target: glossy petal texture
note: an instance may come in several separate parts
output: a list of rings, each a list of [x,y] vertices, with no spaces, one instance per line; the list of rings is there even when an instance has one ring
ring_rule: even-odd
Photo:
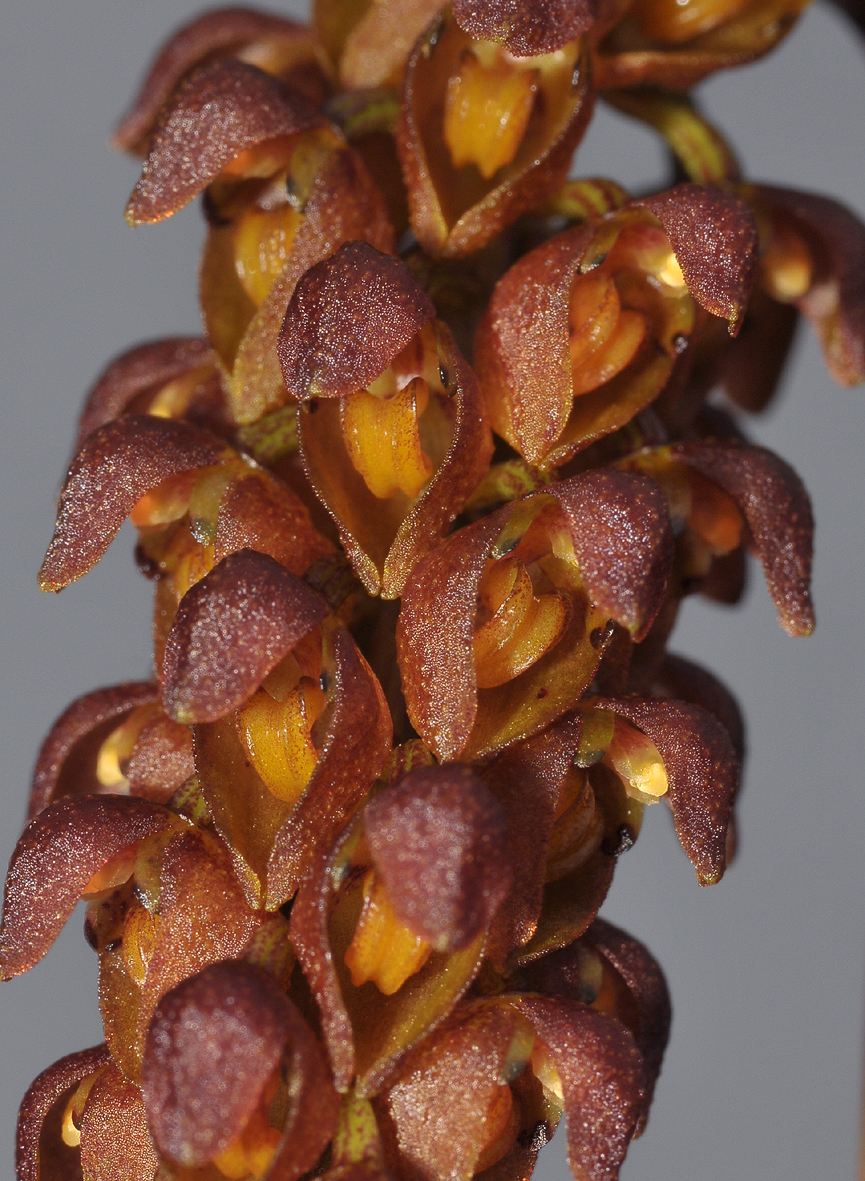
[[[220,1154],[247,1124],[273,1071],[284,1059],[292,1091],[284,1135],[268,1176],[287,1181],[301,1175],[315,1163],[336,1125],[337,1101],[319,1046],[308,1026],[269,973],[238,961],[217,964],[181,984],[165,997],[157,1010],[148,1035],[143,1068],[143,1089],[149,1125],[159,1150],[170,1159],[188,1167],[203,1166]],[[314,1121],[301,1115],[310,1110],[317,1112]]]
[[[809,497],[798,475],[785,461],[766,449],[730,443],[694,442],[673,445],[671,454],[719,486],[733,498],[745,515],[754,548],[763,566],[768,587],[776,606],[781,625],[790,635],[809,635],[813,630],[815,621],[809,589],[813,547],[813,519]]]
[[[644,1105],[643,1060],[630,1034],[618,1021],[580,1005],[543,997],[528,996],[520,999],[519,1009],[529,1020],[547,1047],[561,1080],[568,1127],[568,1158],[575,1181],[615,1181]]]
[[[305,43],[311,47],[311,39],[307,29],[290,19],[244,7],[227,7],[203,13],[178,30],[164,46],[155,59],[130,109],[118,125],[114,134],[114,144],[121,149],[144,153],[161,109],[186,74],[196,66],[217,56],[238,56],[252,43],[263,40],[273,45],[280,43]]]
[[[80,418],[76,451],[80,449],[89,434],[122,414],[134,399],[189,372],[212,363],[214,358],[209,343],[201,337],[176,337],[145,343],[124,353],[109,364],[89,392]]]
[[[69,796],[50,805],[29,824],[14,850],[6,880],[2,933],[0,931],[0,978],[8,979],[29,969],[47,953],[91,879],[113,856],[167,826],[174,819],[165,809],[143,800],[114,796]]]
[[[155,702],[160,694],[156,682],[130,682],[93,691],[74,701],[54,723],[39,751],[31,785],[27,820],[31,820],[54,800],[70,794],[96,794],[102,787],[95,775],[95,763],[98,750],[110,731],[138,706]]]
[[[489,925],[508,890],[513,874],[508,856],[504,815],[490,792],[471,770],[456,763],[443,766],[416,769],[378,795],[366,809],[365,830],[373,860],[387,891],[388,898],[399,918],[416,934],[428,940],[439,951],[453,951],[466,947]]]
[[[131,195],[126,213],[128,223],[136,225],[158,222],[176,212],[206,188],[230,162],[246,150],[271,139],[298,134],[322,123],[310,104],[259,69],[231,58],[199,69],[186,80],[159,116],[141,177]]]
[[[159,1164],[147,1127],[143,1100],[140,1089],[126,1079],[113,1063],[97,1080],[88,1096],[81,1123],[81,1164],[86,1181],[154,1181]]]
[[[213,721],[233,711],[252,695],[270,670],[327,615],[327,605],[319,595],[271,558],[248,549],[229,555],[183,597],[165,648],[162,692],[168,714],[184,723]]]
[[[488,1004],[475,1007],[470,1013],[454,1017],[436,1031],[407,1057],[397,1081],[386,1094],[387,1111],[395,1126],[399,1150],[411,1170],[410,1175],[440,1181],[470,1181],[488,1135],[487,1116],[499,1089],[516,1025],[514,1012],[501,1004]]]
[[[188,424],[147,416],[131,415],[108,423],[91,434],[71,466],[61,495],[55,532],[40,573],[40,589],[56,592],[82,576],[100,559],[134,505],[147,493],[172,476],[217,462],[224,450],[217,440]]]
[[[600,698],[594,703],[600,708],[613,710],[646,734],[658,749],[667,774],[669,786],[668,796],[680,842],[692,862],[702,886],[719,881],[726,867],[726,846],[727,830],[738,785],[739,768],[729,735],[719,720],[700,707],[684,702],[652,698]]]
[[[736,335],[740,327],[753,282],[757,259],[757,229],[752,211],[742,199],[726,191],[693,184],[684,184],[652,198],[645,198],[639,203],[657,216],[674,249],[689,289],[700,304],[713,314],[728,320],[731,335]]]
[[[66,1147],[61,1138],[61,1126],[66,1103],[77,1086],[87,1076],[109,1065],[111,1057],[105,1044],[66,1056],[47,1068],[34,1080],[23,1099],[18,1116],[16,1143],[16,1174],[18,1181],[46,1181],[46,1172],[50,1170],[51,1181],[74,1181],[81,1177],[78,1150]]]
[[[768,186],[756,186],[757,197],[772,209],[781,222],[788,221],[802,232],[814,252],[815,274],[809,290],[795,302],[811,322],[821,341],[827,366],[835,380],[846,386],[865,381],[865,227],[860,219],[839,203],[822,196]]]
[[[589,30],[597,15],[597,4],[589,0],[479,0],[456,0],[453,7],[455,21],[474,38],[500,42],[515,56],[530,56],[553,52]]]
[[[365,241],[346,242],[330,257],[311,268],[297,284],[287,310],[278,347],[286,388],[295,399],[341,397],[368,386],[435,314],[435,309],[405,263],[372,247]]]
[[[663,601],[673,562],[673,537],[665,502],[656,485],[648,478],[632,477],[622,481],[623,474],[612,469],[601,469],[576,476],[551,486],[550,492],[564,508],[570,527],[581,576],[591,599],[612,618],[627,627],[637,642],[645,637]]]

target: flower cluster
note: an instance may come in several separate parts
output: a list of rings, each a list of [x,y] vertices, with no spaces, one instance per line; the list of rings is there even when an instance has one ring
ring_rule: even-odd
[[[746,550],[758,558],[784,630],[809,635],[812,519],[806,490],[786,462],[748,440],[710,392],[752,412],[772,397],[799,310],[814,324],[832,374],[845,385],[865,379],[865,227],[830,199],[745,182],[730,149],[685,93],[709,73],[760,57],[793,25],[804,0],[374,0],[317,0],[313,28],[244,8],[217,9],[180,30],[160,53],[115,138],[144,162],[126,212],[131,225],[161,221],[201,195],[208,227],[199,285],[205,336],[147,342],[113,361],[90,392],[39,583],[55,593],[93,567],[128,516],[138,530],[137,564],[155,586],[154,677],[82,696],[57,720],[38,756],[26,827],[8,869],[0,949],[2,979],[24,973],[44,956],[80,899],[87,900],[86,938],[98,955],[105,1044],[61,1060],[37,1078],[20,1109],[18,1181],[299,1181],[523,1181],[563,1115],[576,1181],[613,1181],[632,1138],[644,1130],[669,1031],[671,1006],[661,969],[643,945],[597,916],[620,858],[637,840],[645,808],[664,799],[701,885],[718,882],[736,852],[734,808],[744,742],[735,700],[710,673],[666,650],[682,599],[696,592],[731,603],[741,594]],[[567,179],[597,95],[663,134],[685,180],[662,193],[631,196],[611,179]]]

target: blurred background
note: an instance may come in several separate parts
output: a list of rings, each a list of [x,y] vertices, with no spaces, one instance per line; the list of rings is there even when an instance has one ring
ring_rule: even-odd
[[[853,1177],[857,1155],[865,1004],[865,810],[859,754],[865,669],[862,589],[865,582],[865,391],[834,388],[809,334],[801,331],[782,395],[768,415],[748,425],[753,439],[776,450],[796,467],[813,496],[818,527],[815,590],[819,624],[813,638],[793,641],[781,631],[756,568],[743,607],[732,610],[689,601],[671,647],[707,665],[737,693],[748,722],[749,755],[740,812],[742,852],[722,884],[703,890],[675,840],[666,808],[651,809],[639,843],[621,862],[604,915],[648,944],[666,970],[674,1002],[673,1034],[647,1133],[633,1145],[622,1173],[624,1181],[724,1181],[732,1177],[793,1181]],[[110,151],[107,138],[158,43],[201,8],[199,0],[8,0],[0,20],[0,203],[2,428],[0,435],[3,684],[0,855],[5,866],[20,831],[31,767],[41,738],[70,700],[98,686],[150,675],[150,587],[134,572],[128,526],[95,571],[57,598],[39,595],[36,583],[82,397],[109,358],[142,339],[199,332],[195,270],[202,234],[197,207],[160,226],[128,230],[121,214],[138,166]],[[730,136],[749,177],[834,195],[865,217],[865,50],[841,14],[819,3],[771,58],[712,80],[699,89],[706,113]],[[43,964],[0,990],[0,1171],[11,1176],[16,1106],[33,1077],[58,1057],[101,1041],[95,957],[83,941],[79,912]],[[580,175],[609,175],[634,190],[664,183],[666,161],[650,133],[601,107],[575,160]],[[561,1134],[540,1158],[539,1181],[564,1181],[567,1171]],[[304,16],[306,4],[283,2],[280,11]]]

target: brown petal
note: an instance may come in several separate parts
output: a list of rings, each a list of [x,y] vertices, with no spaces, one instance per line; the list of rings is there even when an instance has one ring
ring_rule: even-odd
[[[475,364],[493,427],[531,463],[540,463],[562,433],[573,404],[572,377],[569,344],[569,294],[583,256],[596,231],[594,226],[580,226],[558,235],[518,260],[498,282],[476,335]]]
[[[125,1078],[113,1063],[99,1077],[88,1095],[81,1122],[81,1162],[84,1175],[89,1181],[153,1181],[159,1164],[147,1128],[143,1099],[139,1088]]]
[[[762,563],[768,587],[776,606],[781,625],[790,635],[809,635],[815,624],[809,588],[813,545],[813,520],[809,497],[800,479],[790,465],[765,448],[709,441],[672,445],[671,454],[719,486],[735,500],[747,520],[756,552]]]
[[[130,793],[160,803],[167,803],[176,790],[195,773],[192,745],[192,735],[190,729],[160,713],[145,724],[139,733],[126,766],[126,774],[130,787]]]
[[[487,957],[500,971],[513,950],[526,944],[535,932],[541,911],[548,847],[561,785],[571,766],[579,744],[582,727],[580,714],[567,717],[543,733],[516,745],[495,761],[484,773],[483,778],[504,810],[507,830],[508,858],[514,869],[512,886],[494,918],[486,951]],[[533,817],[530,825],[526,823],[526,815]]]
[[[563,878],[546,884],[543,894],[543,901],[535,932],[530,940],[511,954],[509,965],[511,969],[534,961],[572,943],[584,933],[595,918],[611,887],[616,861],[615,856],[604,852],[602,848],[590,857],[579,869]]]
[[[645,1113],[647,1117],[669,1037],[672,1015],[669,990],[661,967],[644,945],[620,929],[598,917],[593,923],[586,937],[612,966],[625,983],[634,1001],[637,1017],[636,1027],[632,1032],[645,1064],[646,1105]]]
[[[435,308],[402,260],[381,252],[362,240],[344,243],[335,254],[312,267],[296,284],[277,345],[286,388],[295,399],[340,397],[366,387],[388,367],[394,358],[435,314]]]
[[[197,69],[181,86],[159,116],[142,174],[127,204],[126,217],[131,226],[157,222],[173,214],[204,190],[232,160],[248,149],[271,139],[298,134],[322,123],[310,104],[261,70],[232,58]]]
[[[250,549],[268,555],[295,575],[302,576],[314,561],[334,551],[334,546],[314,528],[307,509],[298,496],[283,482],[259,472],[233,482],[226,491],[219,506],[215,547],[215,562],[219,563],[225,556],[243,549]]]
[[[144,800],[118,796],[68,796],[50,805],[29,824],[13,852],[6,881],[2,931],[0,935],[0,979],[9,979],[29,969],[48,952],[89,882],[111,857],[170,824],[174,818],[163,808]]]
[[[729,734],[737,760],[742,764],[745,754],[745,722],[738,704],[732,693],[715,675],[698,665],[680,656],[668,654],[658,676],[657,687],[664,695],[686,701],[708,711],[720,720]]]
[[[688,183],[636,203],[655,214],[670,240],[688,286],[695,299],[710,312],[728,320],[731,335],[736,335],[739,330],[753,283],[757,259],[757,226],[749,206],[740,198],[727,191]]]
[[[336,150],[330,155],[317,174],[305,208],[303,221],[295,235],[285,269],[274,283],[268,296],[251,321],[237,351],[231,381],[232,408],[238,423],[254,422],[269,409],[284,402],[288,397],[276,348],[287,307],[300,277],[313,266],[328,257],[342,244],[351,240],[363,239],[380,251],[387,253],[393,249],[393,230],[381,195],[358,154],[347,146]]]
[[[807,293],[796,301],[796,305],[809,320],[820,338],[827,366],[834,379],[844,386],[865,381],[865,227],[860,219],[844,206],[826,197],[769,186],[756,186],[756,194],[768,204],[782,221],[789,219],[803,231],[813,248],[816,271],[813,283]]]
[[[685,702],[653,698],[598,698],[594,703],[598,708],[612,710],[646,734],[658,749],[668,776],[668,796],[680,842],[695,868],[701,886],[720,881],[726,867],[727,830],[738,785],[739,767],[729,735],[719,720],[700,707]]]
[[[73,1091],[83,1079],[108,1065],[111,1057],[105,1044],[66,1056],[43,1071],[30,1086],[22,1102],[18,1116],[16,1146],[16,1175],[19,1181],[46,1181],[49,1169],[51,1181],[74,1181],[81,1176],[78,1150],[66,1146],[61,1140],[61,1126],[66,1105]]]
[[[582,1006],[551,998],[527,996],[520,999],[519,1009],[529,1020],[548,1049],[562,1082],[568,1128],[568,1158],[575,1181],[615,1181],[645,1104],[642,1058],[629,1032],[615,1019]]]
[[[514,56],[531,56],[553,52],[587,31],[596,19],[598,5],[592,0],[454,0],[453,9],[455,21],[474,38],[501,42]]]
[[[393,736],[391,716],[379,682],[345,628],[336,627],[333,637],[333,697],[332,711],[317,763],[306,789],[288,819],[276,835],[268,864],[266,902],[268,909],[277,909],[294,893],[318,848],[329,844],[357,807],[380,772],[390,753]]]
[[[421,494],[414,501],[400,495],[381,500],[373,495],[348,456],[342,433],[340,404],[333,398],[307,402],[298,413],[299,438],[305,473],[315,492],[337,524],[344,549],[368,592],[390,599],[399,597],[416,563],[446,531],[486,472],[492,452],[492,440],[476,378],[459,352],[446,326],[436,323],[436,335],[440,367],[447,377],[446,390],[454,411],[453,432],[447,452]]]
[[[74,701],[54,723],[39,751],[31,785],[27,819],[31,820],[54,800],[70,794],[98,794],[101,786],[95,774],[95,761],[99,748],[110,732],[136,707],[158,701],[158,685],[154,682],[123,684],[93,691]]]
[[[554,77],[540,79],[542,116],[524,138],[513,160],[487,181],[471,176],[468,169],[455,169],[436,136],[426,133],[441,123],[443,94],[447,79],[457,72],[463,51],[472,44],[469,38],[447,14],[431,25],[416,44],[406,70],[402,106],[396,132],[396,143],[408,193],[412,229],[428,254],[460,258],[482,248],[523,213],[533,209],[552,196],[565,179],[575,149],[588,125],[594,102],[588,52],[582,40],[574,41],[560,51]]]
[[[182,831],[171,838],[164,851],[160,873],[159,920],[156,930],[155,943],[141,994],[137,1038],[139,1049],[143,1044],[151,1017],[160,999],[181,981],[222,960],[239,957],[261,919],[247,904],[225,852],[216,841],[194,831]]]
[[[248,549],[229,555],[183,597],[165,647],[162,693],[168,715],[184,723],[213,721],[235,710],[253,694],[269,671],[313,628],[327,616],[327,605],[319,595],[270,557]]]
[[[147,493],[172,476],[218,462],[225,449],[216,439],[185,423],[143,415],[130,415],[108,423],[90,434],[70,468],[61,495],[55,532],[39,575],[41,590],[55,592],[84,575],[102,556],[132,508]]]
[[[343,88],[349,90],[383,86],[400,75],[416,41],[442,7],[441,0],[379,0],[364,11],[357,23],[349,31],[339,58],[339,74]],[[337,5],[339,23],[346,25],[345,9]],[[316,5],[316,19],[320,20],[319,14],[322,4]]]
[[[162,1000],[148,1032],[143,1069],[143,1092],[151,1132],[162,1155],[187,1167],[203,1166],[217,1156],[241,1133],[257,1106],[263,1089],[282,1058],[286,1063],[289,1085],[289,1109],[283,1139],[267,1174],[279,1181],[291,1181],[313,1166],[335,1128],[338,1105],[321,1050],[306,1023],[269,973],[245,963],[221,962],[181,984]]]
[[[454,1017],[421,1043],[405,1060],[398,1079],[386,1094],[387,1109],[395,1127],[400,1154],[409,1166],[411,1176],[466,1181],[472,1176],[489,1134],[486,1118],[501,1081],[516,1025],[514,1010],[495,1002],[474,1008],[467,1016]]]
[[[793,27],[808,0],[777,0],[776,3],[747,6],[715,28],[680,45],[658,44],[632,32],[617,40],[621,27],[602,43],[593,61],[596,85],[601,89],[655,85],[675,91],[687,91],[716,71],[744,65],[761,57],[775,46]]]
[[[333,930],[329,922],[336,870],[345,868],[350,841],[357,829],[347,828],[332,851],[324,850],[300,889],[291,910],[291,934],[302,970],[319,1009],[323,1033],[338,1090],[347,1090],[356,1075],[355,1092],[362,1097],[374,1094],[387,1082],[406,1053],[444,1021],[474,980],[481,966],[484,947],[483,934],[463,950],[450,954],[433,951],[425,965],[392,996],[383,996],[373,987],[354,988],[343,959],[354,930]]]
[[[175,337],[145,343],[124,353],[111,362],[102,373],[88,394],[79,422],[76,451],[80,450],[87,436],[95,429],[120,416],[132,400],[152,389],[161,386],[190,371],[212,363],[213,355],[209,342],[201,337]]]
[[[99,1002],[105,1038],[115,1062],[130,1080],[140,1081],[141,1049],[138,1038],[138,1016],[141,990],[129,975],[123,954],[122,939],[119,935],[113,944],[99,954]]]
[[[467,767],[451,764],[416,769],[378,795],[366,808],[365,830],[372,857],[396,914],[408,928],[442,952],[464,948],[489,926],[511,883],[512,869],[508,855],[505,818],[493,795]]]
[[[400,670],[409,716],[413,725],[442,762],[458,757],[468,742],[477,714],[477,693],[473,641],[476,600],[489,550],[509,516],[508,506],[476,523],[462,528],[415,566],[412,577],[403,591],[397,637]]]
[[[287,18],[246,8],[232,7],[205,12],[177,30],[156,57],[131,107],[118,125],[113,137],[116,148],[143,154],[161,108],[168,100],[186,73],[202,61],[237,53],[255,41],[311,43],[310,34],[303,26]]]
[[[581,474],[551,486],[549,491],[564,508],[571,530],[581,577],[591,600],[611,618],[627,627],[637,642],[644,639],[662,604],[673,562],[673,537],[665,500],[657,486],[651,479],[606,468]]]

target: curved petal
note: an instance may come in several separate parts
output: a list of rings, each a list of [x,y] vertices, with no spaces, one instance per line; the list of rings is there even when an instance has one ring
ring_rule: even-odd
[[[653,698],[598,698],[594,703],[597,708],[613,710],[646,734],[660,753],[668,778],[668,796],[680,842],[695,868],[700,885],[714,884],[724,875],[727,852],[727,830],[738,785],[739,767],[727,730],[717,718],[698,706],[679,701]]]
[[[19,1181],[42,1181],[42,1159],[46,1143],[54,1153],[52,1181],[71,1181],[80,1174],[79,1152],[62,1144],[60,1131],[66,1102],[72,1092],[83,1079],[111,1063],[111,1056],[105,1044],[66,1056],[43,1071],[32,1083],[22,1101],[18,1117],[16,1143],[16,1175]]]
[[[525,945],[536,931],[542,907],[549,839],[553,829],[556,805],[564,779],[571,767],[579,744],[582,727],[580,714],[573,714],[539,735],[516,745],[501,756],[484,771],[483,777],[503,809],[506,821],[509,858],[514,870],[513,884],[493,920],[486,952],[487,957],[500,971],[514,949]],[[531,824],[526,823],[526,815],[531,815]]]
[[[423,326],[435,317],[435,309],[406,264],[394,256],[380,252],[363,240],[344,243],[335,253],[307,271],[294,289],[279,338],[278,351],[287,390],[297,400],[341,397],[364,388],[380,375]]]
[[[231,554],[247,548],[268,555],[298,577],[302,576],[317,559],[334,552],[334,545],[319,533],[313,525],[307,508],[296,494],[283,482],[260,472],[255,472],[231,483],[219,504],[214,560],[216,564]]]
[[[669,1037],[672,1017],[670,994],[662,968],[644,945],[620,929],[598,917],[589,929],[586,937],[615,970],[624,982],[633,1000],[636,1010],[636,1027],[631,1030],[645,1062],[646,1106],[643,1125],[647,1117]]]
[[[209,342],[203,337],[175,337],[145,343],[126,352],[113,360],[102,373],[88,394],[79,421],[76,451],[80,450],[87,436],[94,430],[121,415],[132,400],[189,372],[213,364],[214,356]]]
[[[672,568],[674,544],[665,498],[651,479],[607,468],[587,472],[550,486],[549,493],[562,505],[569,523],[581,577],[591,600],[610,617],[628,628],[636,642],[644,639],[662,604]]]
[[[239,957],[260,922],[261,916],[250,908],[232,871],[226,854],[217,841],[205,839],[194,830],[175,834],[165,847],[159,872],[159,916],[152,953],[142,988],[137,1023],[136,1048],[140,1054],[152,1015],[161,998],[181,981],[220,961]]]
[[[383,767],[391,749],[393,734],[391,716],[379,682],[345,629],[338,626],[333,637],[333,706],[318,762],[307,786],[291,815],[276,835],[267,868],[267,907],[272,910],[281,905],[294,893],[316,849],[328,845],[357,807]]]
[[[213,437],[185,423],[143,415],[130,415],[108,423],[90,434],[69,469],[60,500],[55,532],[38,577],[41,590],[56,592],[82,576],[101,558],[134,505],[147,493],[172,476],[216,463],[224,455],[225,446]]]
[[[825,197],[771,186],[754,186],[759,202],[765,202],[780,221],[788,221],[802,230],[813,249],[815,276],[807,292],[794,301],[801,312],[809,319],[821,342],[827,367],[836,381],[845,386],[865,381],[865,227],[860,219],[841,204]]]
[[[590,29],[597,16],[598,4],[592,0],[479,0],[455,0],[453,10],[456,23],[474,38],[501,42],[514,56],[531,56],[554,52]]]
[[[365,831],[372,858],[396,914],[411,931],[429,941],[438,951],[454,951],[465,947],[489,926],[510,885],[513,876],[507,847],[505,817],[492,794],[469,768],[456,764],[415,769],[373,799],[365,811]]]
[[[668,654],[658,675],[655,692],[659,690],[665,695],[689,702],[704,709],[718,718],[725,727],[729,735],[737,758],[740,764],[745,760],[745,721],[737,701],[726,685],[706,669],[680,656]]]
[[[435,1179],[451,1178],[455,1181],[467,1181],[473,1174],[489,1134],[487,1121],[489,1110],[499,1090],[515,1032],[516,1014],[507,1006],[495,1003],[477,1006],[468,1014],[455,1015],[410,1053],[385,1098],[387,1110],[394,1125],[400,1156],[408,1162],[413,1174]]]
[[[159,689],[155,682],[123,683],[94,691],[74,701],[55,722],[41,746],[34,771],[28,804],[28,822],[56,799],[72,794],[97,794],[101,786],[95,774],[95,760],[98,750],[110,731],[138,706],[158,701]]]
[[[696,470],[731,496],[745,515],[757,554],[763,566],[768,587],[776,606],[781,625],[790,635],[809,635],[815,623],[809,588],[813,546],[813,520],[809,497],[800,479],[791,466],[767,449],[728,442],[707,441],[675,444],[669,449],[672,456]]]
[[[309,32],[304,26],[288,18],[243,7],[227,7],[203,13],[176,31],[154,60],[133,103],[116,128],[113,139],[117,148],[143,154],[161,109],[186,74],[203,61],[212,60],[215,55],[225,56],[236,55],[252,43],[263,40],[273,45],[282,43],[308,46],[308,57],[313,55],[313,42]]]
[[[689,183],[634,203],[649,209],[659,220],[672,245],[689,289],[700,304],[713,314],[728,319],[730,333],[735,336],[739,330],[753,283],[757,260],[757,228],[754,216],[746,202],[728,191]]]
[[[308,633],[327,616],[327,605],[318,594],[273,559],[248,548],[228,556],[187,592],[180,604],[166,646],[163,667],[162,695],[168,715],[184,723],[214,721],[236,709],[253,694],[269,671]]]
[[[50,805],[29,824],[13,852],[6,880],[3,921],[0,933],[0,979],[9,979],[29,969],[48,952],[92,877],[115,855],[173,823],[175,818],[166,809],[144,800],[120,796],[68,796]]]
[[[300,277],[313,266],[329,256],[345,241],[362,239],[378,250],[388,254],[393,248],[393,231],[382,196],[357,153],[347,146],[333,150],[318,172],[304,210],[303,220],[294,238],[286,267],[274,283],[269,294],[252,319],[238,348],[231,377],[231,401],[236,420],[243,423],[254,422],[270,409],[288,400],[278,354],[278,342],[287,307]]]
[[[547,997],[526,996],[519,999],[519,1011],[527,1017],[546,1046],[561,1080],[568,1127],[568,1158],[575,1181],[615,1181],[645,1104],[644,1075],[642,1058],[629,1032],[617,1020],[583,1006]]]
[[[229,58],[201,68],[188,77],[159,116],[141,176],[129,200],[125,216],[131,225],[155,223],[173,214],[199,194],[241,153],[268,140],[300,133],[323,123],[309,103],[257,68]]]
[[[285,1063],[289,1083],[288,1110],[283,1135],[268,1174],[280,1181],[291,1181],[314,1165],[336,1126],[338,1103],[320,1046],[301,1016],[268,972],[237,961],[216,964],[182,983],[163,999],[156,1011],[148,1033],[143,1065],[142,1086],[150,1129],[160,1153],[186,1167],[201,1167],[223,1152],[242,1131],[259,1104],[264,1087],[281,1061]]]
[[[407,188],[412,228],[427,253],[460,258],[482,248],[523,213],[545,202],[565,179],[574,150],[587,128],[594,104],[588,53],[582,41],[573,41],[548,62],[549,70],[538,82],[544,98],[539,105],[540,116],[523,139],[513,159],[486,181],[454,166],[437,136],[427,136],[428,129],[442,120],[443,94],[449,78],[457,73],[464,50],[471,48],[471,41],[450,16],[442,16],[418,40],[407,65],[400,116],[395,138]]]
[[[90,1181],[154,1181],[159,1164],[147,1127],[143,1099],[139,1088],[127,1080],[115,1065],[111,1064],[99,1077],[90,1091],[83,1112],[81,1124],[81,1162],[84,1175]]]

